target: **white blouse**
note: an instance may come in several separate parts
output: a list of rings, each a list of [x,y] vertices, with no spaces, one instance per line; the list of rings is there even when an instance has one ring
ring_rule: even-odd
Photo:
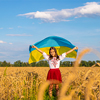
[[[60,68],[59,67],[60,65],[60,61],[64,59],[66,56],[66,52],[61,55],[59,55],[60,60],[56,60],[56,57],[54,57],[50,60],[49,61],[49,56],[44,52],[43,51],[43,56],[47,61],[48,59],[50,69]]]

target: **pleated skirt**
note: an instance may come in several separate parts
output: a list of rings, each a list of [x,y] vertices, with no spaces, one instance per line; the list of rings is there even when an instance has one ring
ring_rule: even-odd
[[[60,82],[61,83],[62,83],[62,79],[60,70],[58,69],[60,68],[55,68],[57,69],[50,69],[48,72],[47,76],[47,80],[56,80]]]

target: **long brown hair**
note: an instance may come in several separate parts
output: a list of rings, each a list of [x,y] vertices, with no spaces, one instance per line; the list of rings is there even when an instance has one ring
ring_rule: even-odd
[[[50,61],[53,57],[50,53],[50,51],[52,48],[55,52],[56,59],[59,59],[59,56],[58,55],[55,47],[51,47],[49,50],[49,57]]]

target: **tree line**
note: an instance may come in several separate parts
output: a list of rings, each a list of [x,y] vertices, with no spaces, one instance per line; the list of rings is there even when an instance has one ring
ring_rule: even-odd
[[[46,60],[42,60],[38,62],[34,62],[30,64],[27,62],[23,62],[19,60],[18,60],[12,64],[9,62],[3,61],[2,63],[0,60],[0,67],[49,67],[48,61]],[[79,65],[80,67],[84,66],[85,67],[90,67],[97,63],[100,63],[100,60],[92,61],[86,61],[82,60]],[[75,62],[73,61],[64,61],[62,62],[61,60],[60,65],[60,67],[72,67],[73,66]],[[97,66],[98,66],[98,65],[97,64]]]

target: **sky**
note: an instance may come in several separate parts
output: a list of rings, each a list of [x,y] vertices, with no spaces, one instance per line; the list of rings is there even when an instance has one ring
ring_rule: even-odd
[[[72,43],[73,45],[78,46],[78,55],[83,49],[87,48],[91,48],[96,50],[100,53],[100,1],[98,0],[0,0],[0,61],[2,61],[6,60],[7,62],[14,63],[15,61],[20,60],[24,62],[28,62],[29,56],[29,45],[35,44],[37,42],[42,40],[47,37],[52,36],[58,36],[66,39]],[[93,52],[90,52],[82,57],[82,60],[90,61],[89,60],[93,61],[100,60],[100,57],[98,57],[98,53],[96,56]],[[76,59],[70,58],[66,58],[62,61],[73,61]]]

